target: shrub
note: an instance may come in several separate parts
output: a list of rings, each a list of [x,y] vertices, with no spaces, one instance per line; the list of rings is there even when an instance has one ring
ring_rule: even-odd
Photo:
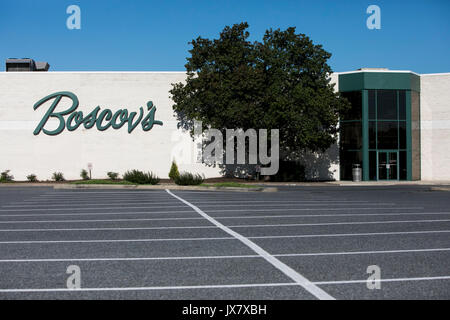
[[[175,180],[178,176],[179,178],[180,173],[179,172],[178,167],[175,161],[172,161],[171,170],[170,168],[169,177],[170,179]]]
[[[108,172],[107,175],[111,180],[117,180],[119,175],[118,173],[114,172]]]
[[[54,172],[52,176],[52,178],[53,180],[58,182],[65,181],[65,179],[62,172]]]
[[[80,175],[83,180],[89,180],[90,178],[88,171],[84,169],[82,169]]]
[[[184,172],[180,174],[179,175],[179,176],[175,178],[175,183],[178,185],[197,185],[202,184],[204,180],[204,176],[203,176],[199,174],[193,174],[188,172]]]
[[[27,180],[30,182],[37,182],[38,180],[36,175],[35,174],[31,174],[27,176]]]
[[[158,183],[159,183],[160,179],[155,175],[151,172],[147,172],[147,173],[137,170],[132,170],[124,173],[123,176],[124,180],[138,184],[150,184],[154,185]]]
[[[10,170],[6,170],[0,173],[0,182],[9,182],[13,181],[14,178],[15,177],[9,174]]]

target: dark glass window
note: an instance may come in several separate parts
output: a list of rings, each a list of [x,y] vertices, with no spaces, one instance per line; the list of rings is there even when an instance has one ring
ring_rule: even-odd
[[[340,127],[341,125],[340,132],[341,144],[341,148],[345,150],[352,149],[360,149],[362,146],[362,131],[361,122],[356,121],[354,122],[341,122]]]
[[[400,90],[399,93],[399,120],[406,120],[406,91],[404,90]]]
[[[342,114],[341,119],[342,120],[361,120],[362,118],[362,92],[360,91],[355,91],[351,92],[343,92],[342,95],[344,97],[350,102],[351,106],[351,108]]]
[[[407,170],[406,155],[406,151],[400,151],[399,154],[399,179],[402,180],[406,180],[407,178]]]
[[[369,90],[368,93],[368,103],[369,115],[369,119],[374,120],[376,119],[376,114],[375,95],[375,90]]]
[[[362,164],[362,155],[360,151],[341,151],[340,156],[340,161],[341,167],[340,165],[341,173],[341,180],[352,180],[352,170],[353,164]]]
[[[404,121],[400,121],[399,124],[399,148],[402,149],[406,149],[406,122]]]
[[[378,149],[398,149],[398,121],[378,121],[377,124],[377,131]]]
[[[378,120],[397,120],[397,90],[377,90],[377,116]]]
[[[377,152],[375,151],[369,151],[369,179],[372,180],[377,180]]]
[[[376,121],[369,121],[369,149],[376,149]]]

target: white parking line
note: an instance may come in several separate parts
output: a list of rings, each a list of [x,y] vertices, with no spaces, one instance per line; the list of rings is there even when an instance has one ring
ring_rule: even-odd
[[[23,211],[27,212],[34,211],[69,211],[76,210],[74,211],[85,210],[102,210],[121,209],[125,209],[117,206],[110,207],[111,204],[105,204],[110,206],[108,207],[81,207],[84,205],[77,205],[74,207],[67,208],[67,205],[62,208],[46,208],[25,207],[18,209],[15,208],[11,209],[0,209],[0,212],[18,212]],[[186,207],[183,205],[168,205],[164,206],[126,206],[126,209],[153,209],[176,208],[181,208]],[[203,205],[203,207],[246,207],[245,203],[233,204],[216,203],[214,204]],[[277,207],[292,206],[292,204],[286,204],[252,204],[247,206],[256,207]],[[310,206],[324,206],[330,204],[314,203],[304,204]],[[365,206],[389,205],[391,204],[385,204],[365,203]],[[361,205],[359,204],[337,204],[337,203],[332,206],[338,206]]]
[[[232,230],[211,217],[197,207],[166,189],[167,193],[189,206],[204,218],[247,246],[267,261],[301,286],[310,293],[319,299],[324,300],[334,300],[334,298],[323,290],[313,284],[307,279],[299,273],[279,260],[247,238]]]
[[[80,203],[79,201],[59,203],[57,204],[49,204],[49,201],[35,203],[19,204],[15,204],[3,205],[2,208],[32,208],[41,206],[50,207],[64,207],[69,205],[80,206],[105,206],[110,205],[113,203],[120,205],[132,205],[136,204],[136,201],[132,202],[125,202],[114,200],[109,200],[104,203],[93,202],[87,203]],[[251,203],[279,203],[302,204],[316,204],[319,202],[325,203],[322,201],[300,201],[296,200],[288,201],[241,201],[230,200],[226,201],[204,201],[196,202],[196,204],[236,203],[236,202],[244,204]],[[353,205],[370,204],[366,202],[356,201],[340,202],[339,201],[335,202],[327,203],[327,205],[333,204],[344,205],[348,204]],[[139,204],[166,204],[170,201],[163,202],[145,201],[139,201]],[[394,205],[394,203],[375,203],[378,205]]]
[[[432,230],[428,231],[416,231],[394,232],[388,232],[366,233],[357,233],[335,234],[317,234],[297,235],[275,236],[253,236],[248,238],[255,239],[267,239],[298,238],[305,238],[328,237],[342,237],[365,236],[375,236],[392,235],[415,234],[422,234],[445,233],[450,233],[450,230]]]
[[[61,213],[49,214],[39,214],[39,216],[74,216],[97,215],[122,215],[145,214],[159,214],[184,213],[193,212],[184,210],[182,211],[173,210],[175,211],[147,211],[125,212],[118,212],[96,213],[67,213],[59,214]],[[282,211],[341,211],[358,210],[362,211],[371,210],[416,210],[423,209],[423,207],[404,207],[400,208],[394,207],[384,207],[382,208],[283,208]],[[235,209],[213,210],[208,210],[209,213],[213,213],[240,212],[273,212],[277,209],[271,208],[273,209]],[[21,217],[32,216],[36,217],[38,214],[0,214],[0,218],[3,217]],[[31,211],[29,210],[20,210],[23,211]],[[100,208],[103,209],[108,209],[106,208]]]
[[[75,293],[79,292],[102,291],[141,291],[164,290],[178,290],[201,289],[224,289],[241,288],[264,287],[273,287],[296,286],[301,286],[296,283],[265,283],[263,284],[243,284],[221,285],[206,285],[184,286],[175,286],[143,287],[127,287],[105,288],[91,288],[69,289],[64,288],[28,289],[0,289],[0,293],[22,293],[45,292],[68,292]]]
[[[429,212],[425,213],[391,213],[369,214],[327,214],[305,215],[276,215],[254,216],[216,216],[213,218],[222,220],[235,219],[262,219],[281,218],[326,217],[338,217],[381,216],[410,216],[423,215],[427,216],[438,215],[450,215],[450,212],[442,212],[432,213]],[[146,221],[163,221],[204,220],[203,218],[197,217],[172,217],[168,218],[139,218],[117,219],[83,219],[61,220],[16,220],[0,221],[0,224],[15,224],[38,223],[74,223],[97,222],[123,222]],[[182,211],[182,213],[188,212],[190,211]],[[180,211],[176,211],[175,213],[180,213]],[[54,214],[49,215],[53,216]]]
[[[365,251],[355,251],[341,252],[309,253],[304,253],[282,254],[276,255],[274,256],[287,257],[296,257],[319,256],[323,256],[356,255],[362,255],[381,254],[385,254],[408,253],[412,253],[435,252],[441,252],[450,251],[450,248],[434,248],[430,249],[416,249],[394,250],[387,250]]]
[[[108,231],[131,230],[153,230],[188,229],[213,229],[218,227],[210,224],[210,226],[172,226],[150,227],[118,227],[86,228],[53,228],[37,229],[39,228],[31,229],[0,229],[0,232],[35,232],[68,231]],[[245,225],[232,225],[226,227],[233,228],[253,228],[276,227],[298,227],[321,226],[346,225],[357,225],[380,224],[418,223],[427,223],[450,222],[450,219],[445,219],[441,220],[406,220],[400,221],[396,220],[390,221],[369,221],[347,222],[319,223],[289,224]]]
[[[279,287],[296,286],[300,287],[301,285],[297,283],[264,283],[262,284],[242,284],[220,285],[207,285],[185,286],[165,286],[143,287],[127,287],[93,288],[67,289],[68,288],[41,288],[19,289],[0,289],[0,293],[30,293],[53,292],[68,292],[72,293],[89,292],[97,291],[101,292],[114,291],[146,291],[169,290],[183,290],[206,289],[222,289],[245,288],[268,287]],[[450,276],[439,276],[437,277],[427,277],[405,278],[379,279],[382,282],[399,282],[422,281],[450,280]],[[315,286],[322,285],[357,284],[367,283],[367,280],[345,280],[341,281],[323,281],[311,282],[311,285]]]
[[[427,281],[446,280],[450,280],[450,276],[439,276],[435,277],[425,277],[405,278],[401,278],[381,279],[377,281],[384,282],[400,282],[421,281]],[[348,284],[354,284],[367,283],[367,279],[365,280],[353,280],[331,281],[324,281],[314,282],[315,284],[320,285],[327,285]]]
[[[4,241],[0,241],[0,244],[39,244],[62,243],[104,243],[127,242],[153,242],[176,241],[204,241],[227,240],[237,240],[232,237],[207,237],[205,238],[164,238],[142,239],[107,239],[97,240],[48,240]],[[246,237],[249,239],[273,239],[296,238],[305,238],[328,237],[342,237],[365,236],[403,235],[406,234],[427,234],[450,233],[450,230],[433,230],[429,231],[418,231],[396,232],[363,233],[328,234],[311,234],[301,235],[271,236],[254,236]]]
[[[115,212],[93,213],[66,213],[58,214],[60,213],[50,214],[40,214],[42,213],[34,214],[0,214],[0,218],[3,217],[35,217],[40,216],[38,217],[47,216],[81,216],[116,215],[130,215],[143,214],[147,215],[162,214],[186,214],[191,213],[192,215],[192,210],[175,210],[173,211],[147,211],[125,212]]]
[[[193,238],[170,238],[136,239],[110,239],[88,240],[41,240],[19,241],[0,241],[0,244],[42,244],[65,243],[115,243],[138,242],[153,242],[176,241],[204,241],[211,240],[209,241],[216,240],[235,240],[234,238],[230,237]]]
[[[167,257],[148,257],[126,258],[115,257],[109,258],[60,258],[38,259],[6,259],[0,260],[0,263],[21,263],[44,262],[68,262],[72,261],[85,262],[120,261],[149,261],[172,260],[196,260],[219,259],[230,259],[263,258],[259,255],[223,255],[221,256],[189,256]],[[271,254],[276,257],[297,257],[320,256],[358,255],[384,254],[409,253],[440,252],[450,251],[450,248],[432,248],[430,249],[389,250],[377,251],[360,251],[338,252],[299,253],[287,254]]]
[[[145,221],[161,221],[192,220],[204,220],[203,218],[195,217],[190,218],[142,218],[134,219],[135,218],[128,219],[99,219],[65,220],[34,220],[32,221],[28,220],[6,221],[0,221],[0,224],[4,224],[35,223],[74,223],[97,222],[122,222]]]

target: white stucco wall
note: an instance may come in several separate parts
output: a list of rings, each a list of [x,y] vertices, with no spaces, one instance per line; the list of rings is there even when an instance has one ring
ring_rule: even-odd
[[[108,171],[123,172],[130,169],[152,171],[162,178],[167,178],[171,163],[171,156],[179,144],[181,136],[190,141],[188,133],[177,136],[177,122],[172,110],[172,102],[169,97],[170,83],[183,82],[186,74],[182,72],[38,72],[1,72],[0,77],[0,171],[10,169],[16,180],[26,180],[26,176],[31,173],[36,174],[40,180],[50,179],[53,172],[62,171],[67,179],[79,179],[81,169],[86,168],[88,163],[93,163],[93,178],[105,178]],[[37,101],[48,95],[60,91],[69,91],[77,95],[80,105],[77,110],[87,114],[99,105],[102,109],[108,108],[113,111],[124,108],[130,111],[138,111],[141,106],[147,111],[146,104],[150,99],[157,106],[156,119],[163,121],[163,126],[154,126],[149,132],[144,132],[140,125],[131,133],[127,133],[127,125],[117,130],[110,128],[102,132],[94,128],[88,130],[81,126],[73,132],[65,131],[56,136],[48,136],[41,132],[38,136],[33,135],[34,130],[50,106],[52,101],[46,103],[34,111],[33,106]],[[187,164],[179,163],[179,169],[203,173],[208,177],[219,177],[219,170],[199,164]],[[56,111],[61,111],[70,106],[71,102],[63,99]]]
[[[179,151],[181,146],[191,142],[190,136],[177,128],[177,122],[172,110],[172,102],[169,97],[169,91],[172,83],[185,81],[185,72],[23,72],[13,73],[0,72],[0,171],[10,169],[16,180],[25,180],[28,174],[34,173],[42,180],[50,179],[53,172],[62,171],[67,179],[79,179],[80,170],[87,167],[88,162],[93,164],[93,178],[104,178],[109,170],[122,173],[130,169],[136,169],[156,172],[162,179],[167,177],[173,155],[177,158],[181,170],[204,173],[208,178],[220,176],[219,169],[194,163],[194,155],[184,161]],[[38,136],[33,135],[34,130],[50,106],[51,100],[34,111],[33,106],[37,101],[50,94],[59,91],[70,91],[77,95],[80,105],[77,110],[87,114],[97,106],[114,111],[125,108],[130,112],[139,110],[141,106],[146,110],[147,101],[152,100],[157,108],[155,119],[163,121],[163,126],[157,126],[145,133],[139,125],[130,135],[125,126],[117,130],[110,128],[102,133],[95,128],[86,130],[83,126],[72,132],[65,131],[58,136],[48,136],[41,132]],[[450,88],[450,74],[421,75],[421,180],[450,180],[450,175]],[[306,174],[308,179],[316,180],[339,179],[339,157],[337,145],[333,145],[325,154],[309,153],[304,155],[303,159],[306,166]],[[70,100],[62,101],[56,111],[60,111],[69,106]],[[336,84],[335,89],[338,90],[338,73],[331,74],[331,82]]]
[[[421,75],[421,95],[420,99],[421,115],[421,180],[450,180],[450,73],[444,74],[428,74]]]

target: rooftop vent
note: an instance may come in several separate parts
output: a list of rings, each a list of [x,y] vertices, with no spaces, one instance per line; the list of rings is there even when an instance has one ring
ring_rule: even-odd
[[[6,71],[9,72],[25,72],[44,71],[48,71],[50,66],[47,62],[36,62],[32,59],[28,58],[16,59],[18,58],[10,58],[6,60]]]

